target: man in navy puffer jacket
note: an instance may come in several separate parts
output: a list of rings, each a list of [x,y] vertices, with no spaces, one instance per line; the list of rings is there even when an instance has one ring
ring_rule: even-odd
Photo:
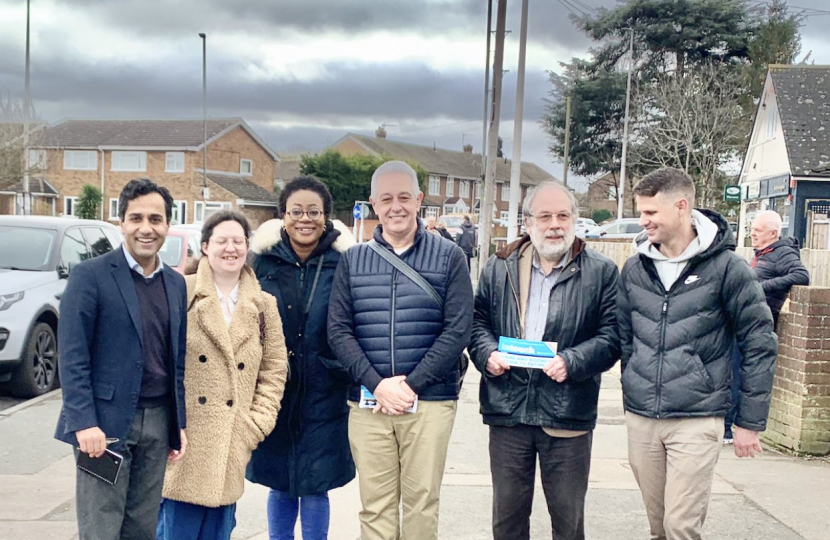
[[[417,218],[423,196],[414,170],[404,162],[394,161],[383,164],[373,174],[370,201],[381,222],[374,232],[374,242],[417,272],[442,297],[443,310],[431,295],[364,243],[353,247],[342,255],[335,275],[329,311],[329,344],[353,382],[350,394],[349,440],[359,476],[362,508],[360,515],[362,540],[437,539],[439,494],[449,440],[455,416],[460,376],[460,356],[470,340],[473,310],[473,293],[463,251],[452,242],[426,231]],[[373,394],[377,404],[374,409],[358,407],[362,387]],[[401,501],[404,512],[401,521],[398,510]]]

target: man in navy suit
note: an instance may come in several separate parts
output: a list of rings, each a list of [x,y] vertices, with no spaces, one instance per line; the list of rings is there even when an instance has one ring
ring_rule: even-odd
[[[146,179],[131,180],[120,193],[119,214],[124,241],[121,248],[73,267],[61,303],[61,318],[58,333],[63,404],[55,437],[77,447],[77,451],[98,459],[108,447],[124,457],[117,482],[113,486],[79,469],[77,473],[76,501],[80,540],[154,539],[166,462],[182,458],[186,448],[185,426],[184,365],[186,338],[186,287],[183,277],[162,264],[158,252],[165,240],[172,214],[173,200],[168,190]]]

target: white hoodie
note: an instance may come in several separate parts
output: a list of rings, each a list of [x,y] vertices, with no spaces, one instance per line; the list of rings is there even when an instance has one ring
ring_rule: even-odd
[[[689,260],[708,249],[714,241],[718,232],[718,226],[699,211],[693,209],[692,214],[693,227],[697,234],[681,255],[674,258],[669,258],[661,253],[654,244],[649,241],[646,232],[641,233],[634,241],[637,251],[653,260],[657,272],[666,291],[668,291],[683,272]]]

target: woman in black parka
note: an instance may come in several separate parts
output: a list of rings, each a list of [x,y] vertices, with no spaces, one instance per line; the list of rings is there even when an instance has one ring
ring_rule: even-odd
[[[304,540],[327,538],[329,519],[328,491],[346,484],[355,477],[355,469],[348,442],[347,374],[339,369],[328,343],[326,326],[332,283],[341,252],[355,242],[347,229],[338,230],[329,218],[333,212],[333,198],[322,181],[310,176],[301,176],[289,182],[280,194],[279,207],[284,220],[271,220],[260,226],[252,243],[255,256],[253,266],[263,290],[276,297],[283,325],[289,362],[289,377],[275,429],[253,453],[247,472],[248,480],[272,488],[267,502],[270,539],[292,538],[299,510]]]

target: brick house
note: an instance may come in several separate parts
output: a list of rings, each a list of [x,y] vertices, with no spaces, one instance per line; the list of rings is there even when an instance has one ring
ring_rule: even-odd
[[[53,194],[52,215],[75,215],[74,206],[84,184],[93,184],[103,191],[102,220],[118,221],[118,194],[130,179],[146,177],[168,188],[175,200],[173,218],[174,223],[198,223],[214,212],[224,208],[241,210],[255,227],[275,215],[278,203],[273,193],[275,167],[280,157],[240,118],[207,120],[207,175],[203,174],[203,124],[201,120],[87,120],[69,119],[34,133],[29,159],[37,171],[37,187]],[[9,213],[0,203],[0,212]]]
[[[429,146],[424,146],[387,139],[385,130],[377,129],[375,137],[349,133],[329,147],[345,155],[362,154],[410,161],[418,164],[428,172],[427,186],[422,207],[422,217],[437,216],[449,213],[479,213],[483,186],[482,155],[472,153],[472,145],[466,145],[463,151],[455,151]],[[510,160],[498,159],[496,177],[497,187],[495,200],[496,217],[507,221],[509,202]],[[523,162],[521,168],[521,199],[525,196],[528,188],[548,180],[557,179],[533,163]]]

